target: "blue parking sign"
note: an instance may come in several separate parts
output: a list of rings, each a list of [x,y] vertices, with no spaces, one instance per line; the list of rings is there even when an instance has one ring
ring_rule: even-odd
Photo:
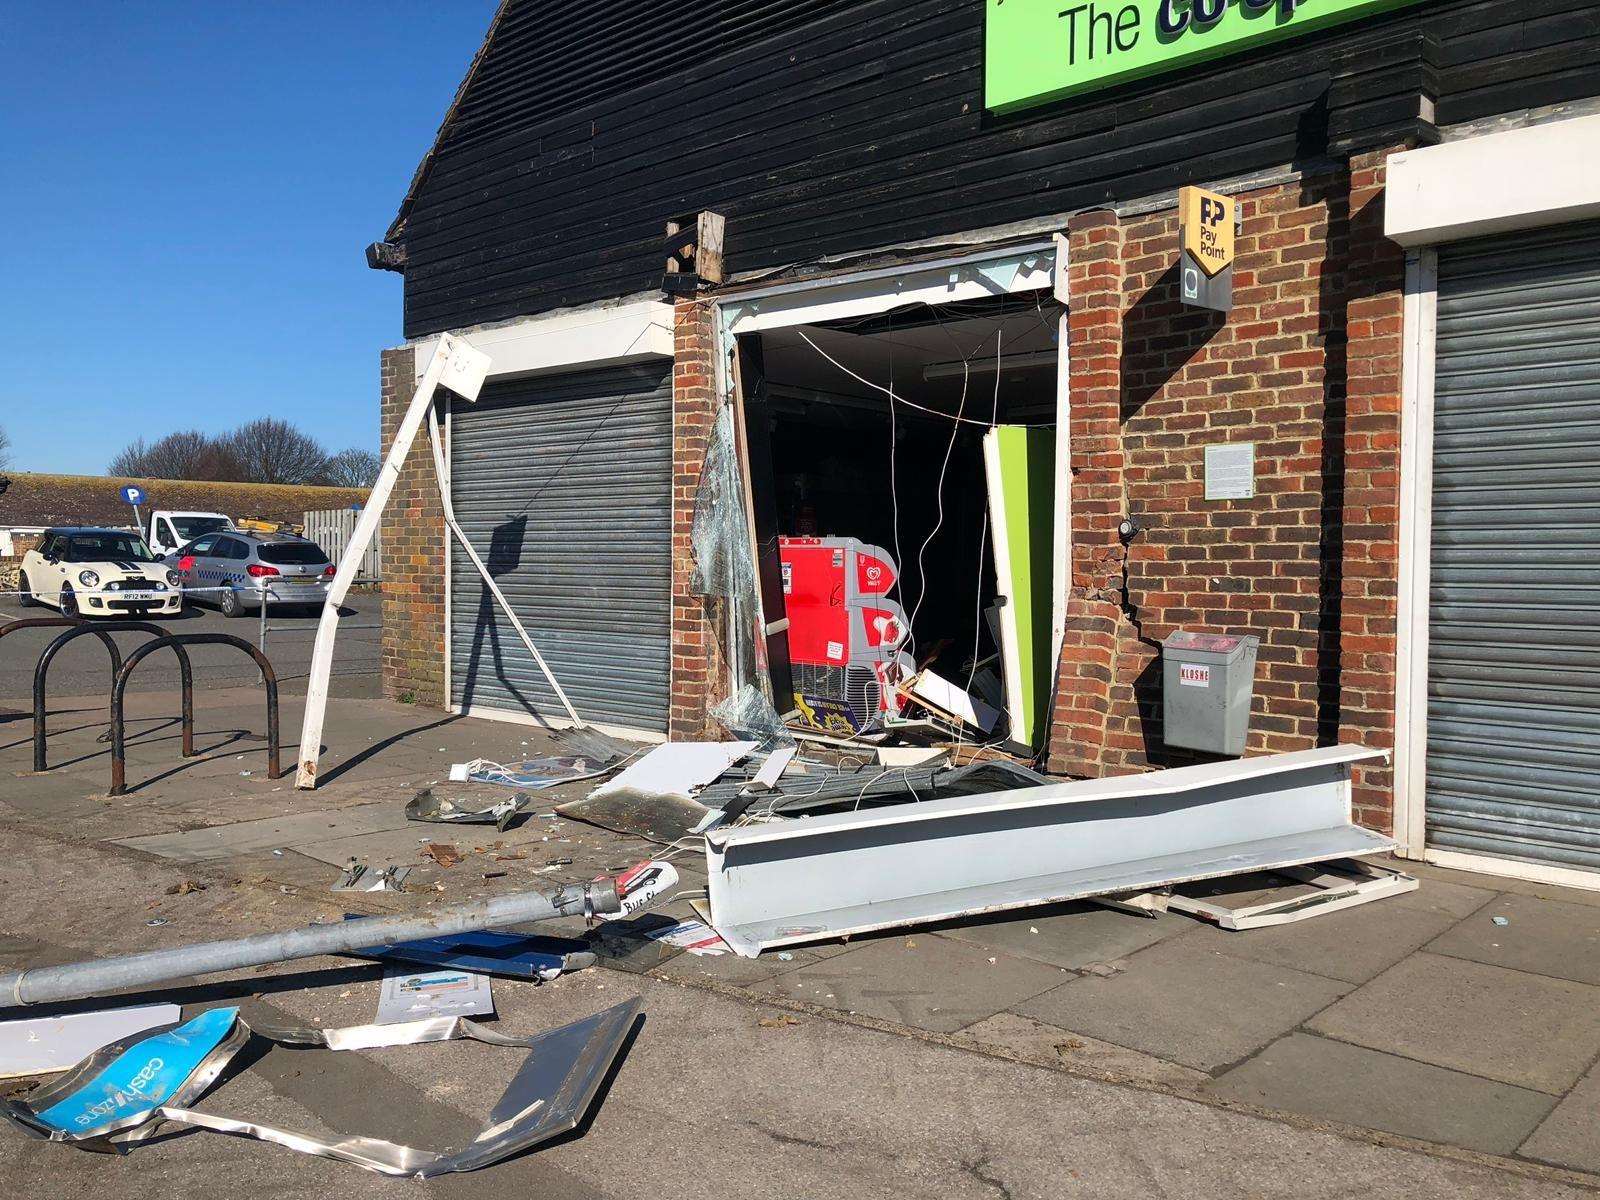
[[[145,495],[141,489],[135,486],[129,486],[121,489],[121,497],[124,502],[130,505],[138,505],[144,503]]]

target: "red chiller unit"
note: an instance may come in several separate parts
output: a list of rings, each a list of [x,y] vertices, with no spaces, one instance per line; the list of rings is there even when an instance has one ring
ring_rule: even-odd
[[[898,602],[887,595],[898,581],[898,568],[888,551],[853,538],[781,537],[779,542],[788,629],[789,652],[798,708],[812,724],[841,731],[866,729],[876,725],[886,713],[897,711],[894,686],[910,675],[913,664],[900,649],[910,635],[906,615]]]

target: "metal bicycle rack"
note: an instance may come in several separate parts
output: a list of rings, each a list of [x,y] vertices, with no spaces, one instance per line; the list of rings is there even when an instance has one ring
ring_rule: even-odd
[[[66,617],[19,619],[0,628],[0,637],[22,628],[67,627],[67,631],[53,641],[40,656],[33,678],[33,771],[40,772],[48,771],[46,682],[49,667],[54,658],[65,645],[82,636],[95,635],[104,643],[111,657],[113,680],[123,665],[120,652],[110,634],[117,632],[143,632],[152,634],[159,638],[169,636],[167,629],[152,623],[137,621],[115,621],[92,625],[81,619]],[[179,650],[180,670],[185,682],[184,732],[186,753],[191,744],[192,717],[188,710],[190,666],[186,653]],[[98,740],[109,740],[109,733]]]
[[[9,634],[32,628],[57,627],[71,627],[86,624],[81,618],[59,616],[53,617],[19,618],[0,625],[0,639]],[[102,635],[102,639],[112,659],[113,677],[121,665],[120,653],[111,637]]]
[[[126,792],[124,699],[127,681],[142,660],[161,648],[170,646],[179,654],[184,665],[182,680],[183,698],[185,757],[192,757],[192,679],[183,647],[202,644],[230,645],[249,655],[261,671],[266,690],[267,712],[268,779],[280,779],[278,684],[274,670],[265,655],[242,638],[220,633],[191,633],[187,634],[165,634],[133,651],[119,670],[113,684],[111,704],[112,780],[108,795],[119,796]]]

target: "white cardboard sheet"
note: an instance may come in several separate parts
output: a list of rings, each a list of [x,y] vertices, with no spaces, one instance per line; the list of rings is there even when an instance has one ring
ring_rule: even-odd
[[[748,741],[730,742],[693,742],[671,743],[657,746],[613,778],[595,789],[589,797],[595,799],[623,793],[649,797],[672,798],[686,801],[693,798],[693,792],[716,780],[731,767],[756,749],[760,743]]]
[[[16,1020],[0,1023],[0,1078],[59,1072],[73,1066],[100,1048],[150,1029],[176,1023],[182,1018],[179,1005],[157,1004],[49,1017]]]

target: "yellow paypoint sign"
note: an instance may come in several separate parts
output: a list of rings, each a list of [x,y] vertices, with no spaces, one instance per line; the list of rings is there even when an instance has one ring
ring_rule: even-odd
[[[1180,294],[1184,303],[1225,312],[1231,308],[1232,267],[1235,253],[1236,203],[1232,198],[1197,187],[1185,186],[1179,192],[1180,252]]]

